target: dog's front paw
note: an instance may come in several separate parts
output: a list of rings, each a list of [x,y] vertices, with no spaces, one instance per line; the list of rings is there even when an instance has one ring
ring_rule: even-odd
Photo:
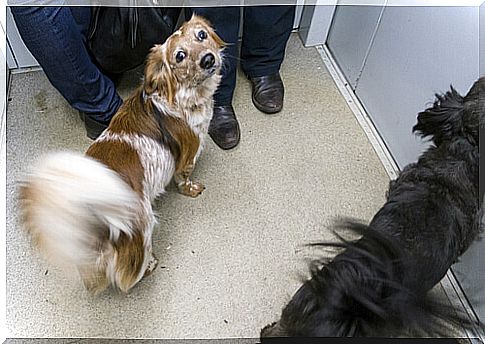
[[[196,182],[192,182],[191,186],[190,187],[190,196],[192,197],[196,197],[202,193],[205,189],[205,187],[202,183]]]
[[[145,271],[144,276],[145,277],[149,276],[156,268],[158,264],[158,259],[152,254],[149,262]]]
[[[179,192],[184,195],[189,196],[194,198],[198,196],[205,190],[205,186],[202,184],[198,182],[190,182],[180,185],[179,186]]]

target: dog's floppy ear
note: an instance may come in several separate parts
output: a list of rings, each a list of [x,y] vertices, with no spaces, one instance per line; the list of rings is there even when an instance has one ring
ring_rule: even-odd
[[[433,106],[418,114],[417,123],[413,128],[413,132],[417,132],[422,137],[431,136],[433,141],[438,147],[443,141],[451,139],[452,137],[461,133],[463,129],[463,118],[462,114],[464,107],[464,99],[451,85],[451,90],[442,95],[436,94],[436,100],[433,105]]]
[[[209,33],[210,36],[214,41],[217,45],[219,49],[225,48],[227,44],[224,42],[214,30],[210,30]]]
[[[169,105],[173,105],[176,91],[176,82],[168,62],[165,55],[166,53],[162,45],[155,45],[151,50],[148,56],[145,68],[144,90],[147,94],[158,93],[161,97],[166,99]]]

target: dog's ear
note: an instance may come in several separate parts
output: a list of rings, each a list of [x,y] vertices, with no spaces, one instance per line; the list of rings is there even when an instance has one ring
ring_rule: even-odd
[[[463,131],[463,118],[462,113],[464,109],[464,98],[451,86],[451,90],[442,95],[436,94],[436,100],[433,105],[433,106],[418,114],[417,123],[413,128],[413,132],[419,134],[422,138],[431,136],[434,143],[438,146],[444,141],[451,139],[453,136],[458,135]]]
[[[147,94],[158,93],[161,97],[166,99],[169,105],[173,105],[175,97],[176,87],[176,81],[166,57],[166,53],[162,45],[155,45],[151,50],[147,58],[145,69],[144,90]]]
[[[224,48],[227,45],[219,36],[214,30],[209,30],[209,34],[218,47],[220,49]]]

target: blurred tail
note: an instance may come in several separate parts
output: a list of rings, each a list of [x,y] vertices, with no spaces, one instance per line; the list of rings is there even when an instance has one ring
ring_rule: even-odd
[[[327,299],[325,305],[341,323],[340,334],[344,336],[369,336],[387,334],[391,336],[402,334],[404,328],[412,335],[425,336],[449,336],[451,327],[463,327],[470,328],[474,326],[464,312],[454,309],[449,302],[419,287],[420,282],[416,280],[416,265],[425,265],[432,262],[415,262],[403,248],[401,243],[391,237],[358,222],[347,221],[337,225],[337,230],[362,235],[359,240],[349,241],[336,234],[340,239],[340,243],[324,243],[310,244],[314,246],[340,248],[344,250],[329,262],[325,260],[317,260],[312,263],[311,270],[312,278],[310,282],[314,291],[330,289],[332,294],[343,296]]]
[[[133,232],[131,225],[138,200],[137,195],[116,173],[93,159],[73,153],[61,152],[50,154],[40,161],[31,174],[25,178],[20,187],[20,201],[24,224],[34,243],[49,259],[61,265],[75,265],[80,272],[87,287],[94,291],[103,290],[111,281],[106,271],[113,255],[113,248],[109,243],[117,241],[121,236],[132,238]]]

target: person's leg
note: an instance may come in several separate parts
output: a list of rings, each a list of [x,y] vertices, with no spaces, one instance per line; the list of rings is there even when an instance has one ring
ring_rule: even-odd
[[[230,149],[235,147],[238,143],[240,139],[240,129],[232,105],[233,96],[236,83],[236,75],[238,58],[237,57],[238,52],[237,47],[239,30],[240,14],[240,7],[210,7],[206,8],[192,8],[185,13],[188,20],[193,12],[204,17],[210,21],[216,32],[227,45],[223,53],[222,80],[214,96],[215,103],[213,117],[209,129],[209,133],[214,142],[222,149]]]
[[[246,7],[244,14],[244,31],[243,40],[241,48],[241,66],[244,72],[252,82],[253,90],[253,102],[257,108],[266,113],[275,113],[281,110],[283,103],[284,89],[279,73],[280,68],[284,58],[286,45],[292,30],[295,12],[295,6],[257,6],[253,7]]]
[[[99,122],[101,130],[107,125],[123,101],[118,94],[112,81],[101,72],[91,59],[87,50],[85,43],[86,26],[89,22],[89,7],[77,8],[61,7],[12,7],[11,10],[21,36],[28,49],[40,64],[48,78],[53,85],[69,103],[72,107],[86,114],[90,117],[86,120],[95,125]],[[96,136],[94,132],[90,134],[88,126],[88,136]]]
[[[260,77],[278,72],[284,58],[286,45],[292,30],[295,12],[295,6],[252,6],[244,8],[244,26],[243,30],[244,34],[241,49],[241,65],[244,72],[250,77]]]

